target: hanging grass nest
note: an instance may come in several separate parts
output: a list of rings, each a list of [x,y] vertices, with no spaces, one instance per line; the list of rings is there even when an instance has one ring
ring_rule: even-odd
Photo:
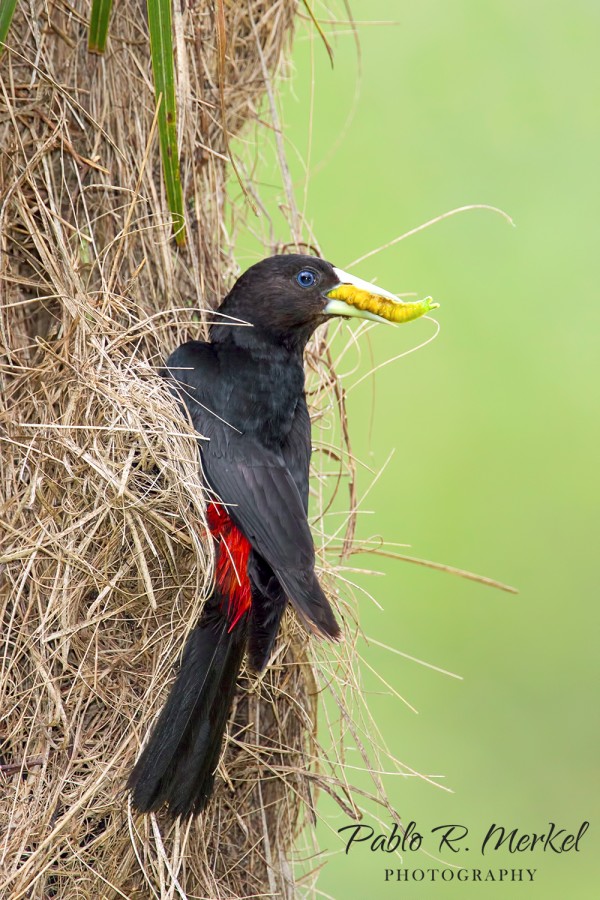
[[[295,896],[291,847],[307,813],[312,816],[310,760],[313,754],[316,691],[305,636],[291,615],[286,620],[274,663],[260,679],[242,677],[214,799],[202,818],[180,825],[161,818],[132,816],[123,785],[151,723],[162,705],[188,630],[194,625],[213,578],[212,546],[207,537],[196,441],[158,374],[162,360],[183,340],[204,335],[212,310],[236,274],[225,222],[228,141],[255,115],[267,82],[279,69],[293,29],[296,0],[173,4],[181,167],[188,228],[187,246],[176,248],[162,183],[144,2],[128,0],[115,4],[105,56],[87,53],[88,2],[45,4],[32,0],[19,5],[0,64],[0,522],[0,608],[2,619],[0,666],[0,895],[13,898],[130,898]],[[225,67],[219,71],[215,16],[225,16]],[[319,379],[331,387],[332,378],[324,369]]]

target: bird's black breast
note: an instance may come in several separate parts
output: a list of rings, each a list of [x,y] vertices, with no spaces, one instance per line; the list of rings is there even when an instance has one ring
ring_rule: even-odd
[[[178,382],[179,395],[188,408],[195,426],[200,433],[205,433],[208,420],[213,419],[208,430],[224,426],[257,441],[272,451],[281,452],[290,437],[300,404],[304,404],[304,373],[302,359],[282,348],[270,348],[257,352],[250,352],[243,348],[191,341],[178,348],[167,360],[166,367],[173,383]]]

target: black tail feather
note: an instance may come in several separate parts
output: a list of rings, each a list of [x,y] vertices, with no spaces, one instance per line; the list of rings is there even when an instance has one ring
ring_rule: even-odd
[[[230,632],[226,616],[222,612],[221,598],[216,594],[208,600],[199,623],[190,635],[184,650],[181,667],[147,745],[130,775],[127,786],[132,792],[132,804],[140,812],[151,812],[166,804],[172,817],[186,817],[202,810],[210,797],[224,733],[232,704],[237,678],[247,642],[248,614],[244,615]]]

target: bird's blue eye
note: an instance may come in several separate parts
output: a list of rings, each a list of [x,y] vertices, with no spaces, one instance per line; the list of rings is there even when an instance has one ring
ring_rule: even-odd
[[[299,285],[304,288],[310,288],[315,284],[316,280],[316,276],[312,271],[308,270],[301,270],[296,277],[296,280]]]

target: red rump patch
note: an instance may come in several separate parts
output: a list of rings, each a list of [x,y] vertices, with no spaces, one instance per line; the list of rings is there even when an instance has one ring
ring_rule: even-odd
[[[210,503],[207,509],[207,520],[211,533],[218,544],[216,571],[216,583],[223,596],[228,601],[227,616],[230,624],[229,631],[231,631],[239,620],[251,608],[251,587],[247,572],[248,560],[251,546],[249,542],[233,522],[223,507]]]

